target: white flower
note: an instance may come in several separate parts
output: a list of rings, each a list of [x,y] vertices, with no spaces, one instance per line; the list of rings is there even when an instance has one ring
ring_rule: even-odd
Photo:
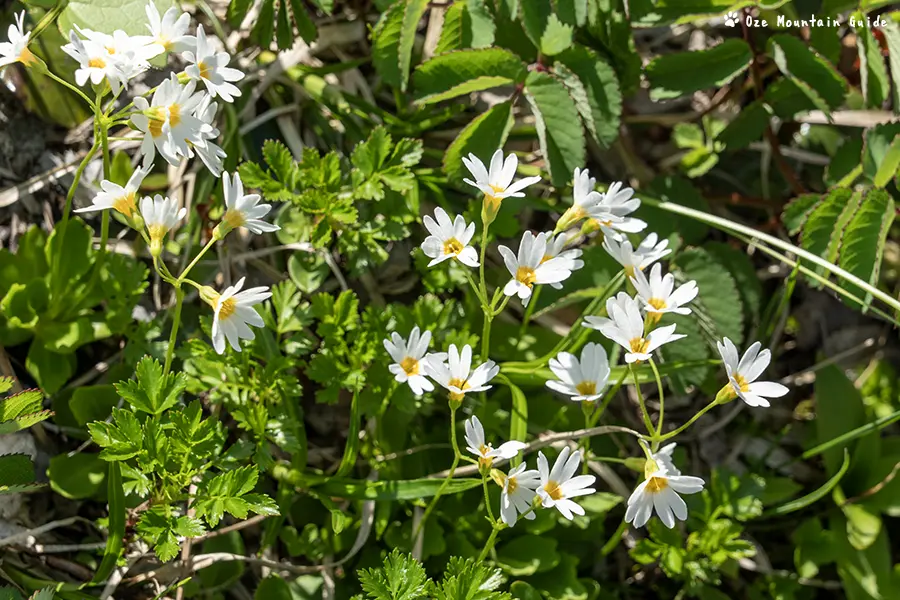
[[[419,326],[415,326],[410,332],[408,341],[403,339],[397,332],[392,332],[390,340],[383,340],[384,347],[395,363],[390,365],[388,370],[395,375],[395,380],[401,383],[408,383],[414,394],[419,395],[426,391],[432,391],[435,387],[424,375],[426,363],[424,359],[433,334],[428,330],[420,334]],[[446,358],[446,354],[441,353],[438,358]]]
[[[145,197],[141,200],[140,207],[141,214],[150,237],[151,254],[158,257],[162,247],[162,241],[169,231],[173,228],[185,217],[187,212],[186,208],[179,209],[177,202],[169,198],[157,194],[153,199]]]
[[[527,520],[533,520],[536,516],[532,508],[532,502],[536,494],[535,490],[540,484],[540,473],[536,470],[527,470],[524,462],[509,471],[508,475],[502,477],[503,483],[502,487],[500,509],[501,519],[508,527],[514,527],[521,513]]]
[[[597,208],[605,197],[595,190],[596,179],[590,176],[588,170],[575,168],[573,179],[573,205],[567,209],[557,223],[556,230],[560,231],[570,227],[580,220],[588,216],[601,215],[597,212]],[[610,220],[615,219],[613,215],[607,213],[605,217]]]
[[[9,25],[8,32],[8,41],[0,43],[0,68],[16,62],[21,62],[27,65],[37,59],[27,47],[30,39],[30,32],[25,31],[24,26],[25,10],[15,16],[15,23]]]
[[[658,461],[659,453],[646,463],[644,481],[640,483],[628,499],[625,520],[637,527],[642,527],[647,523],[655,510],[660,519],[667,528],[673,528],[676,520],[687,520],[687,506],[679,494],[692,494],[702,491],[705,482],[701,478],[681,475],[677,470],[667,470],[666,465],[671,465],[671,458]]]
[[[664,256],[670,253],[672,249],[667,249],[668,240],[658,241],[656,233],[650,233],[639,245],[636,250],[627,239],[618,241],[609,235],[604,235],[603,247],[614,259],[622,265],[629,277],[633,275],[635,270],[642,270]]]
[[[234,97],[242,95],[240,89],[232,83],[241,80],[245,74],[239,70],[227,66],[230,61],[230,55],[226,52],[217,52],[208,39],[201,24],[197,30],[195,51],[186,51],[183,55],[186,60],[193,64],[187,66],[185,71],[189,77],[203,82],[208,92],[214,97],[220,97],[226,102],[233,103]]]
[[[166,52],[183,52],[195,49],[196,45],[196,37],[186,34],[190,24],[190,15],[184,11],[179,15],[180,10],[174,6],[170,7],[161,18],[155,3],[151,0],[145,8],[146,15],[149,22],[147,26],[151,34],[150,44],[154,47],[155,54],[160,54]]]
[[[684,335],[674,333],[676,325],[674,324],[652,330],[645,337],[643,320],[637,302],[621,291],[617,297],[608,299],[606,306],[609,318],[597,317],[586,317],[584,325],[597,330],[603,335],[626,349],[625,360],[628,364],[651,359],[652,352],[664,344],[681,339]]]
[[[570,271],[574,271],[583,267],[584,263],[580,258],[582,254],[582,250],[574,248],[566,250],[565,247],[572,237],[565,233],[561,233],[555,236],[551,233],[546,233],[547,243],[545,253],[541,262],[546,262],[553,258],[560,258],[568,261]],[[562,289],[562,282],[554,282],[549,284],[556,289]]]
[[[215,177],[220,177],[223,167],[223,161],[227,156],[226,152],[212,140],[218,139],[220,133],[214,124],[217,111],[217,103],[213,101],[210,95],[204,94],[202,100],[195,110],[195,115],[204,123],[208,125],[208,129],[201,130],[200,136],[202,143],[195,140],[190,144],[191,149],[195,150],[200,159]]]
[[[512,183],[518,164],[517,156],[511,153],[504,161],[502,149],[498,149],[492,156],[489,170],[485,167],[484,163],[473,154],[463,158],[463,162],[475,180],[464,179],[465,182],[479,189],[493,206],[499,206],[500,200],[510,197],[523,197],[524,193],[520,191],[530,185],[541,181],[539,176],[527,177]]]
[[[722,343],[717,341],[717,346],[724,363],[729,380],[731,398],[740,397],[747,405],[757,407],[766,407],[771,406],[767,398],[780,398],[789,392],[787,387],[776,382],[756,381],[769,364],[771,360],[771,352],[767,349],[760,351],[761,346],[760,342],[756,342],[750,346],[740,359],[735,345],[730,339],[724,338]]]
[[[629,187],[622,188],[622,183],[614,181],[603,195],[601,202],[592,207],[590,216],[597,221],[606,236],[620,238],[618,232],[634,233],[646,229],[647,223],[637,218],[627,216],[640,207],[640,199],[633,198],[634,190]]]
[[[226,210],[222,220],[223,229],[222,238],[230,230],[239,227],[244,227],[255,234],[278,231],[280,227],[262,220],[271,210],[271,204],[259,204],[261,197],[257,194],[244,194],[243,183],[236,171],[231,178],[226,171],[223,178],[223,188]]]
[[[669,473],[675,475],[681,475],[681,472],[675,466],[673,460],[672,455],[677,444],[673,442],[661,448],[655,453],[651,453],[651,458],[657,465],[660,470],[664,470]],[[639,440],[641,445],[646,446],[646,442],[643,440]]]
[[[435,211],[436,221],[429,215],[425,216],[423,222],[430,235],[423,242],[421,247],[426,256],[433,259],[428,263],[429,267],[451,258],[455,258],[464,265],[471,267],[478,267],[479,263],[476,250],[469,245],[475,231],[475,224],[471,223],[467,225],[462,215],[457,215],[452,223],[447,213],[443,209],[438,207]]]
[[[639,298],[644,306],[644,310],[658,319],[662,314],[672,312],[683,315],[691,314],[691,309],[683,306],[695,299],[699,291],[695,281],[690,281],[674,289],[675,279],[671,272],[662,277],[662,266],[657,263],[651,269],[649,280],[640,269],[634,270],[631,277]]]
[[[584,509],[570,498],[591,494],[596,490],[590,487],[595,482],[595,477],[591,475],[572,476],[577,472],[581,459],[581,454],[578,450],[570,454],[570,448],[565,446],[557,458],[551,471],[549,467],[549,463],[541,451],[538,456],[538,464],[540,476],[540,487],[536,490],[545,508],[556,507],[563,516],[570,520],[574,519],[573,514],[584,515]]]
[[[241,291],[246,278],[241,278],[236,284],[225,289],[221,295],[217,294],[209,301],[215,312],[212,327],[212,339],[214,348],[219,355],[224,352],[226,339],[235,351],[241,352],[240,339],[253,340],[256,336],[249,326],[264,327],[264,322],[253,306],[263,301],[272,295],[268,288],[264,286],[256,287]]]
[[[125,56],[117,56],[111,52],[104,43],[95,39],[81,40],[73,29],[69,33],[70,43],[63,45],[61,49],[79,63],[79,67],[75,72],[75,81],[80,86],[84,86],[88,80],[95,85],[99,85],[105,78],[109,83],[111,90],[117,95],[130,76],[136,75],[137,62]]]
[[[490,359],[471,371],[472,351],[471,346],[465,345],[460,352],[455,345],[450,344],[446,364],[442,355],[429,355],[425,360],[426,373],[439,384],[449,391],[450,399],[458,402],[462,400],[465,394],[483,391],[491,388],[485,384],[499,373],[499,367]]]
[[[537,284],[550,284],[560,282],[566,279],[571,275],[572,269],[577,268],[574,260],[560,256],[553,258],[545,259],[547,252],[547,233],[541,233],[535,237],[530,231],[526,231],[522,237],[517,256],[508,247],[501,245],[499,249],[505,264],[512,278],[504,287],[503,293],[508,296],[516,295],[524,301],[531,296],[533,286]]]
[[[594,401],[600,398],[607,384],[610,372],[609,363],[605,349],[601,345],[594,343],[587,343],[583,349],[581,355],[581,361],[571,353],[561,352],[555,358],[550,359],[549,366],[552,372],[558,377],[560,381],[552,380],[546,382],[547,387],[566,395],[571,396],[572,401]]]
[[[114,209],[130,220],[137,207],[137,193],[142,182],[149,172],[150,168],[139,168],[133,173],[124,187],[108,180],[102,180],[100,186],[103,191],[95,196],[92,201],[92,205],[75,210],[74,212],[79,213]]]
[[[485,441],[485,432],[479,419],[474,415],[465,421],[465,438],[468,451],[478,457],[479,463],[484,466],[490,466],[495,458],[510,459],[517,455],[527,445],[519,441],[508,441],[495,448]]]
[[[137,129],[145,133],[140,149],[144,156],[144,166],[151,166],[157,150],[171,165],[177,165],[180,161],[179,156],[188,157],[192,156],[191,146],[206,145],[205,137],[214,129],[192,113],[200,107],[206,94],[202,92],[194,93],[196,84],[192,81],[185,85],[180,84],[175,74],[171,74],[169,79],[163,82],[155,91],[150,102],[142,97],[135,97],[134,104],[141,112],[133,115],[131,119]]]

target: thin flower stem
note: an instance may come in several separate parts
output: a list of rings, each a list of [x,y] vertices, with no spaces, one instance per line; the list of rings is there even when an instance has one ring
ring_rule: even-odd
[[[638,398],[644,422],[648,432],[651,437],[655,437],[653,424],[646,407],[645,401],[642,394],[636,371],[633,364],[629,365],[629,366],[633,379],[635,388]]]
[[[174,355],[174,350],[176,345],[177,333],[180,325],[182,304],[184,297],[184,293],[180,285],[175,285],[176,300],[175,309],[173,317],[173,322],[166,354],[164,370],[164,374],[168,374],[170,370],[171,365]]]
[[[461,458],[461,454],[457,443],[456,432],[456,412],[458,408],[455,402],[451,401],[450,411],[451,415],[451,426],[450,433],[451,443],[454,453],[454,458],[446,477],[428,505],[421,520],[416,528],[411,540],[415,541],[424,529],[427,520],[434,509],[439,499],[449,485],[454,476],[457,467]]]
[[[98,131],[101,143],[103,162],[103,178],[108,181],[111,176],[111,162],[107,124],[105,118],[100,112],[101,102],[99,93],[96,108],[96,116]],[[109,234],[109,210],[102,211],[101,223],[100,262],[102,263],[105,258]]]
[[[482,361],[487,361],[489,357],[491,330],[493,315],[492,310],[485,311],[483,322],[483,328],[481,342],[481,355]]]
[[[660,443],[678,435],[689,427],[703,415],[718,404],[717,400],[714,400],[702,409],[687,422],[675,430],[664,435],[656,436],[656,442]]]
[[[660,409],[657,424],[656,437],[658,438],[662,435],[662,431],[664,416],[664,393],[660,374],[654,361],[651,357],[648,362],[654,373],[658,390]],[[654,441],[654,446],[659,444]],[[653,451],[657,450],[655,446]]]
[[[512,296],[505,296],[499,306],[496,310],[493,310],[493,314],[495,317],[502,313],[505,308],[510,300]],[[528,304],[531,306],[531,303]]]
[[[618,545],[621,540],[624,533],[628,526],[628,523],[623,519],[617,529],[606,543],[601,549],[601,556],[608,556]]]
[[[217,240],[216,237],[212,237],[207,244],[206,244],[192,261],[184,270],[178,278],[178,283],[185,281],[187,276],[190,272],[202,258],[209,249],[214,245]]]
[[[487,482],[488,481],[487,477],[483,477],[482,480],[485,503],[486,508],[489,517],[492,522],[495,522],[495,518],[492,511],[489,494]]]
[[[525,311],[520,329],[520,337],[523,336],[531,319],[538,301],[543,286],[542,286],[535,289]]]
[[[66,87],[78,95],[93,109],[95,109],[95,104],[82,90],[61,78],[48,70],[47,74],[50,78]]]
[[[488,304],[486,298],[482,297],[481,291],[479,287],[472,278],[470,273],[466,270],[464,272],[465,276],[473,291],[478,299],[484,310],[488,310]]]
[[[484,561],[490,551],[493,547],[496,542],[497,536],[502,528],[495,525],[487,541],[478,558],[477,562],[480,563]]]

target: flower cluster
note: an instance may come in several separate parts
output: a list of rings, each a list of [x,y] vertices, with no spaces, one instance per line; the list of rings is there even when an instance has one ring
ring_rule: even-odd
[[[495,312],[499,297],[518,296],[525,305],[533,296],[537,285],[547,284],[559,288],[572,272],[583,267],[582,251],[574,246],[576,241],[597,233],[606,252],[621,265],[633,294],[622,291],[606,300],[604,316],[587,315],[581,325],[595,330],[624,349],[624,359],[638,383],[635,367],[648,361],[656,373],[655,351],[686,336],[676,333],[676,324],[659,324],[665,314],[689,315],[700,290],[695,281],[678,282],[658,261],[671,253],[667,242],[651,231],[637,245],[629,236],[645,230],[647,224],[631,215],[641,205],[633,190],[616,181],[603,192],[595,191],[596,180],[585,170],[574,170],[573,203],[561,216],[553,232],[524,232],[516,252],[504,245],[497,247],[511,279],[494,293],[494,301],[490,303],[484,275],[487,231],[504,199],[523,196],[523,190],[540,179],[532,176],[513,182],[518,164],[514,154],[505,158],[499,149],[491,158],[489,168],[472,154],[462,160],[474,179],[463,180],[483,193],[481,261],[473,242],[476,226],[459,214],[452,219],[442,207],[423,219],[429,234],[421,246],[433,265],[452,259],[467,267],[480,269],[481,288],[467,275],[485,311],[486,333],[491,319],[504,309],[505,300]],[[502,489],[500,521],[512,527],[520,517],[532,520],[538,507],[555,507],[569,520],[585,511],[571,499],[593,492],[594,476],[576,474],[583,455],[565,445],[552,468],[542,452],[538,457],[538,470],[528,469],[523,462],[505,474],[493,468],[495,461],[511,459],[528,446],[515,440],[495,447],[486,441],[482,423],[474,416],[466,421],[466,450],[473,455],[483,478],[489,474]],[[447,354],[428,354],[431,332],[421,335],[416,327],[407,342],[396,333],[384,343],[394,362],[390,367],[398,382],[407,382],[416,394],[435,389],[429,378],[448,390],[452,409],[459,409],[466,393],[486,390],[499,369],[488,357],[487,344],[482,345],[483,364],[471,371],[472,349],[467,345],[460,352],[452,344]],[[661,421],[654,427],[638,389],[648,435],[638,437],[644,453],[642,480],[628,499],[625,520],[637,527],[644,526],[655,512],[669,529],[688,516],[687,506],[681,496],[702,491],[703,479],[680,474],[673,461],[674,442],[659,448],[659,444],[690,425],[663,436]],[[612,367],[606,349],[598,343],[587,343],[578,355],[563,351],[549,359],[549,368],[556,378],[545,382],[548,388],[582,404],[587,421],[600,399],[604,408],[625,377],[607,392]],[[783,396],[788,389],[778,383],[756,381],[772,357],[757,341],[741,358],[734,344],[726,338],[718,344],[729,381],[710,404],[693,419],[715,406],[739,397],[750,406],[768,406],[768,399]]]

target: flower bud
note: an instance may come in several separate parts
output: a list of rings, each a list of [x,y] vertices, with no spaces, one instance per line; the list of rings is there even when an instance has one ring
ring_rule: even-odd
[[[493,458],[489,458],[479,457],[478,462],[479,473],[483,478],[490,476],[492,469]]]
[[[732,385],[731,382],[728,382],[720,389],[715,398],[716,404],[725,404],[732,401],[737,398],[737,394]]]
[[[199,290],[199,294],[201,299],[215,309],[216,304],[218,301],[219,295],[217,291],[213,288],[209,286],[202,286]]]

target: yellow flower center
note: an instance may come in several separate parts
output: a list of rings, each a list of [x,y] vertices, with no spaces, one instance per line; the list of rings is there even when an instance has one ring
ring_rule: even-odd
[[[489,186],[495,194],[503,193],[505,190],[505,188],[491,184],[489,184]]]
[[[31,65],[33,63],[37,62],[37,58],[27,47],[23,48],[18,57],[18,60],[23,64],[27,66]]]
[[[630,344],[631,352],[635,353],[646,354],[647,350],[649,346],[649,340],[642,338],[634,338],[628,343]]]
[[[649,298],[648,303],[649,305],[658,310],[662,310],[662,309],[666,308],[666,304],[665,300],[658,298]]]
[[[518,485],[515,477],[508,477],[507,480],[507,495],[511,495],[515,492],[518,487]]]
[[[154,225],[148,226],[148,230],[150,237],[151,241],[159,241],[163,239],[169,230],[163,225]]]
[[[656,494],[666,489],[668,486],[667,480],[665,478],[657,477],[651,477],[648,481],[646,488],[645,487],[646,491],[652,494]]]
[[[460,253],[463,249],[463,244],[458,240],[454,236],[444,242],[443,247],[443,253],[446,255],[456,255]]]
[[[88,67],[94,68],[98,68],[102,69],[106,67],[106,62],[101,58],[91,58],[88,63]]]
[[[169,121],[171,126],[175,127],[180,124],[182,120],[181,115],[181,108],[179,104],[173,103],[168,107],[169,115]]]
[[[245,223],[245,219],[243,214],[239,211],[232,209],[228,209],[223,217],[223,221],[228,224],[231,228],[235,228],[241,226]]]
[[[457,378],[453,378],[446,384],[450,387],[455,387],[463,391],[468,389],[471,387],[469,383],[463,379]],[[462,393],[452,392],[448,395],[450,399],[458,402],[462,400],[465,394]]]
[[[534,283],[536,279],[535,272],[532,268],[525,266],[520,266],[517,270],[515,278],[518,281],[524,284],[530,288]]]
[[[559,500],[563,499],[563,493],[558,482],[551,480],[543,487],[545,492],[549,495],[551,499],[555,500]]]
[[[149,116],[148,131],[152,137],[157,138],[161,136],[164,123],[165,123],[165,118],[161,111],[163,111],[162,107],[156,107],[149,110],[148,118]]]
[[[596,383],[593,381],[583,381],[575,386],[579,394],[585,396],[590,396],[596,394]]]
[[[116,52],[115,47],[113,46],[108,46],[105,48],[110,55],[114,55]]]
[[[749,393],[749,384],[743,376],[739,374],[734,374],[733,377],[739,388],[742,393]]]
[[[228,319],[230,316],[234,314],[237,304],[233,297],[229,297],[229,298],[219,303],[219,319],[222,320]]]
[[[167,52],[171,51],[173,45],[172,41],[166,38],[161,37],[157,40],[164,49]]]
[[[400,363],[401,367],[407,376],[411,376],[419,374],[419,361],[410,356],[406,356]]]
[[[210,71],[209,67],[205,62],[201,61],[197,65],[199,72],[200,77],[204,79],[209,79],[210,75]]]
[[[128,218],[131,217],[135,209],[135,192],[131,192],[116,199],[113,204],[113,208]]]

